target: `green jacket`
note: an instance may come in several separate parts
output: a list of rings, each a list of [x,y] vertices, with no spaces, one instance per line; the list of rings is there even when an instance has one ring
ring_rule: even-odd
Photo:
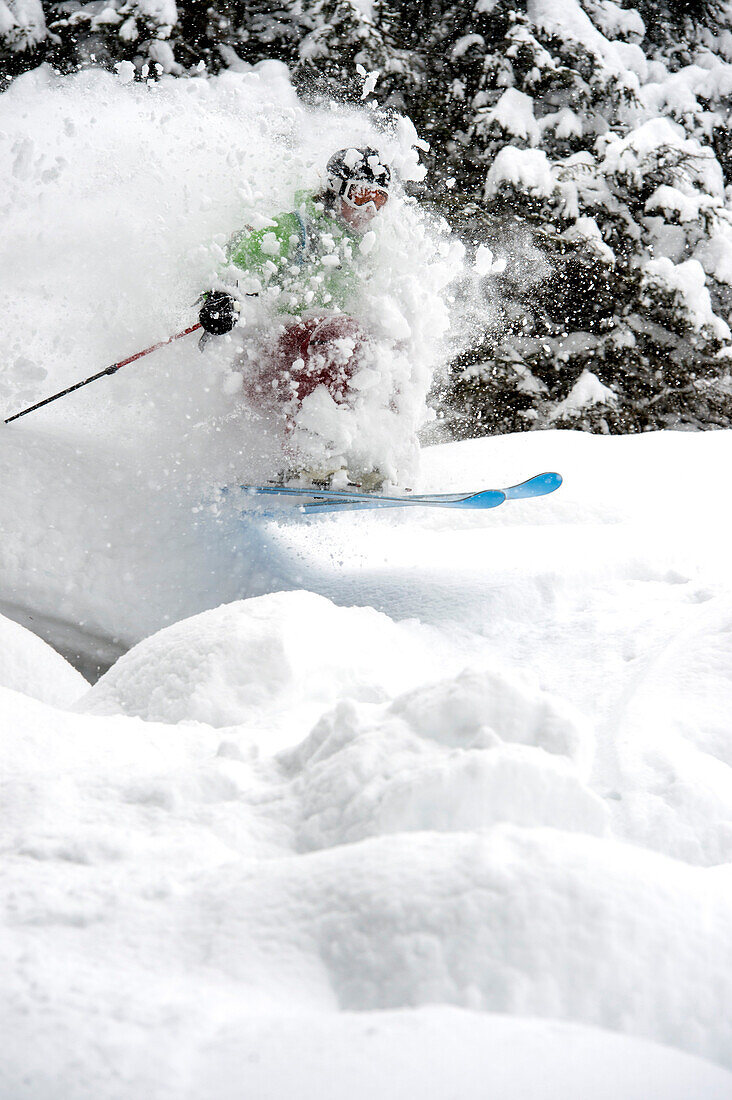
[[[258,230],[243,230],[232,237],[227,248],[227,261],[249,277],[238,282],[244,292],[260,292],[269,286],[278,312],[297,315],[318,310],[351,312],[357,302],[359,285],[365,273],[365,258],[359,250],[360,237],[330,214],[306,192],[300,192],[295,196],[296,206],[294,211],[277,215],[272,226]]]

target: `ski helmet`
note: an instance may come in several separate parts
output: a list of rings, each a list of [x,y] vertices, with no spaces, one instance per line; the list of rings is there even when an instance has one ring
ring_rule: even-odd
[[[331,156],[326,167],[326,188],[337,196],[341,196],[352,181],[359,181],[374,184],[388,192],[391,180],[391,169],[381,159],[378,151],[370,147],[350,147],[339,150]]]

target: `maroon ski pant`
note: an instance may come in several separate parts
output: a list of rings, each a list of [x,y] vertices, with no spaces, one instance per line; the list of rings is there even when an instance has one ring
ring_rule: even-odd
[[[296,412],[303,400],[319,386],[324,385],[336,402],[344,402],[351,378],[359,365],[361,355],[367,336],[357,321],[345,314],[326,317],[310,317],[289,324],[263,356],[252,388],[257,399],[269,405],[281,405],[291,413]]]

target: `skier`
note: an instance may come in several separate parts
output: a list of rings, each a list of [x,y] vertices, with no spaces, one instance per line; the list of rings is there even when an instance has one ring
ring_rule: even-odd
[[[370,336],[352,315],[357,308],[363,280],[369,278],[368,255],[374,238],[367,231],[390,198],[391,170],[373,147],[343,148],[332,155],[327,164],[323,186],[316,195],[298,192],[294,211],[277,215],[265,228],[254,230],[248,227],[232,237],[226,256],[236,279],[236,289],[222,286],[206,294],[198,318],[207,334],[222,335],[231,331],[239,320],[242,297],[253,295],[269,299],[280,319],[274,331],[254,353],[257,362],[244,372],[247,399],[256,406],[277,408],[285,421],[286,432],[292,432],[302,402],[322,385],[336,403],[349,403],[349,384],[368,354]],[[327,480],[335,471],[326,462],[322,470],[308,471],[315,480]],[[365,486],[363,473],[358,480]]]

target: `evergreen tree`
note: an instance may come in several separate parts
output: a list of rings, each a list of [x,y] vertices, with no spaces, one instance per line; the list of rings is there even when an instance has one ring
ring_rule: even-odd
[[[485,16],[453,23],[451,86],[464,106],[462,130],[451,120],[455,139],[447,160],[460,185],[457,219],[468,237],[510,257],[506,272],[485,289],[498,303],[497,320],[455,364],[455,387],[448,401],[460,431],[493,431],[559,424],[609,431],[642,430],[651,427],[729,423],[728,326],[713,309],[728,299],[727,287],[713,278],[715,258],[728,234],[721,169],[707,143],[663,118],[648,122],[635,75],[612,64],[612,47],[583,11],[587,43],[563,37],[499,0]],[[625,13],[620,27],[626,38],[639,38],[644,28],[636,12]],[[546,264],[528,275],[516,261],[537,247]],[[686,118],[686,131],[694,134],[695,120]]]
[[[0,74],[8,78],[34,67],[44,58],[44,49],[48,36],[43,6],[39,0],[6,0],[0,3]]]
[[[382,102],[402,103],[401,85],[409,66],[409,54],[396,46],[394,34],[396,22],[388,5],[381,0],[376,0],[368,12],[353,0],[315,0],[308,12],[311,29],[299,45],[299,59],[294,71],[296,86],[311,97],[332,97],[345,101],[359,101],[362,97],[363,73],[377,73],[379,78],[375,98]]]

